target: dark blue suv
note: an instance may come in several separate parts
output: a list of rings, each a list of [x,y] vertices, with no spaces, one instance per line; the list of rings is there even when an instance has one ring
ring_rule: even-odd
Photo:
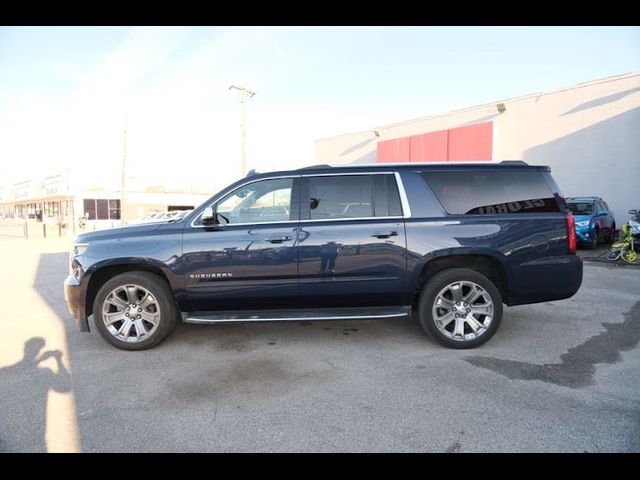
[[[303,169],[250,175],[222,190],[183,219],[86,233],[77,238],[70,257],[70,274],[65,283],[65,297],[81,331],[89,331],[89,316],[102,336],[114,346],[128,350],[146,349],[161,343],[178,321],[207,324],[221,322],[398,318],[416,312],[422,327],[439,342],[453,348],[472,348],[485,342],[498,330],[504,306],[570,298],[582,282],[582,262],[575,254],[574,220],[547,167],[531,166],[518,161],[497,163],[347,165],[342,167],[316,166]]]

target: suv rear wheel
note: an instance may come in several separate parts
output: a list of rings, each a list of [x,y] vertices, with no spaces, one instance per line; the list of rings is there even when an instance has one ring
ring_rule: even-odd
[[[502,316],[502,298],[500,292],[492,281],[477,271],[465,268],[452,268],[441,272],[428,279],[420,295],[418,303],[418,313],[421,325],[436,341],[448,347],[459,349],[474,348],[488,341],[498,329]]]
[[[102,286],[96,296],[93,307],[95,325],[104,339],[115,347],[126,350],[143,350],[156,346],[169,334],[177,322],[178,313],[172,299],[172,293],[164,280],[153,274],[146,272],[128,272],[113,277]]]

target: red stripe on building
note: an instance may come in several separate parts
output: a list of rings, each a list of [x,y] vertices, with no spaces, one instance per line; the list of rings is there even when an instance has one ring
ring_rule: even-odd
[[[478,124],[394,139],[379,142],[377,146],[377,161],[381,163],[404,162],[469,161],[492,161],[493,127],[492,121],[486,123]]]
[[[377,161],[382,163],[393,162],[405,162],[410,161],[410,136],[402,138],[379,142],[377,149]]]
[[[410,153],[409,157],[411,162],[430,162],[447,161],[447,142],[448,130],[440,131],[423,134],[410,137]]]
[[[456,128],[449,130],[449,138],[448,161],[461,161],[492,160],[492,154],[493,122],[479,124]]]

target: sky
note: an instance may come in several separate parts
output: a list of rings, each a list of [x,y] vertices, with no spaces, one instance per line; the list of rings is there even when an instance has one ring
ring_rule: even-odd
[[[391,123],[640,70],[640,27],[0,27],[0,185],[51,175],[69,168],[95,184],[119,184],[126,112],[128,182],[193,188],[212,193],[240,177],[240,96],[228,86],[238,84],[258,93],[247,104],[247,167],[262,171],[302,167],[314,163],[314,140]]]

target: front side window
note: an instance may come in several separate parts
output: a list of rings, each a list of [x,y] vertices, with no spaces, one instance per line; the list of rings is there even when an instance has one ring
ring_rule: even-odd
[[[285,222],[292,220],[291,215],[291,199],[293,183],[293,179],[288,178],[257,181],[239,188],[228,195],[218,202],[216,206],[216,213],[220,224],[233,224]]]

